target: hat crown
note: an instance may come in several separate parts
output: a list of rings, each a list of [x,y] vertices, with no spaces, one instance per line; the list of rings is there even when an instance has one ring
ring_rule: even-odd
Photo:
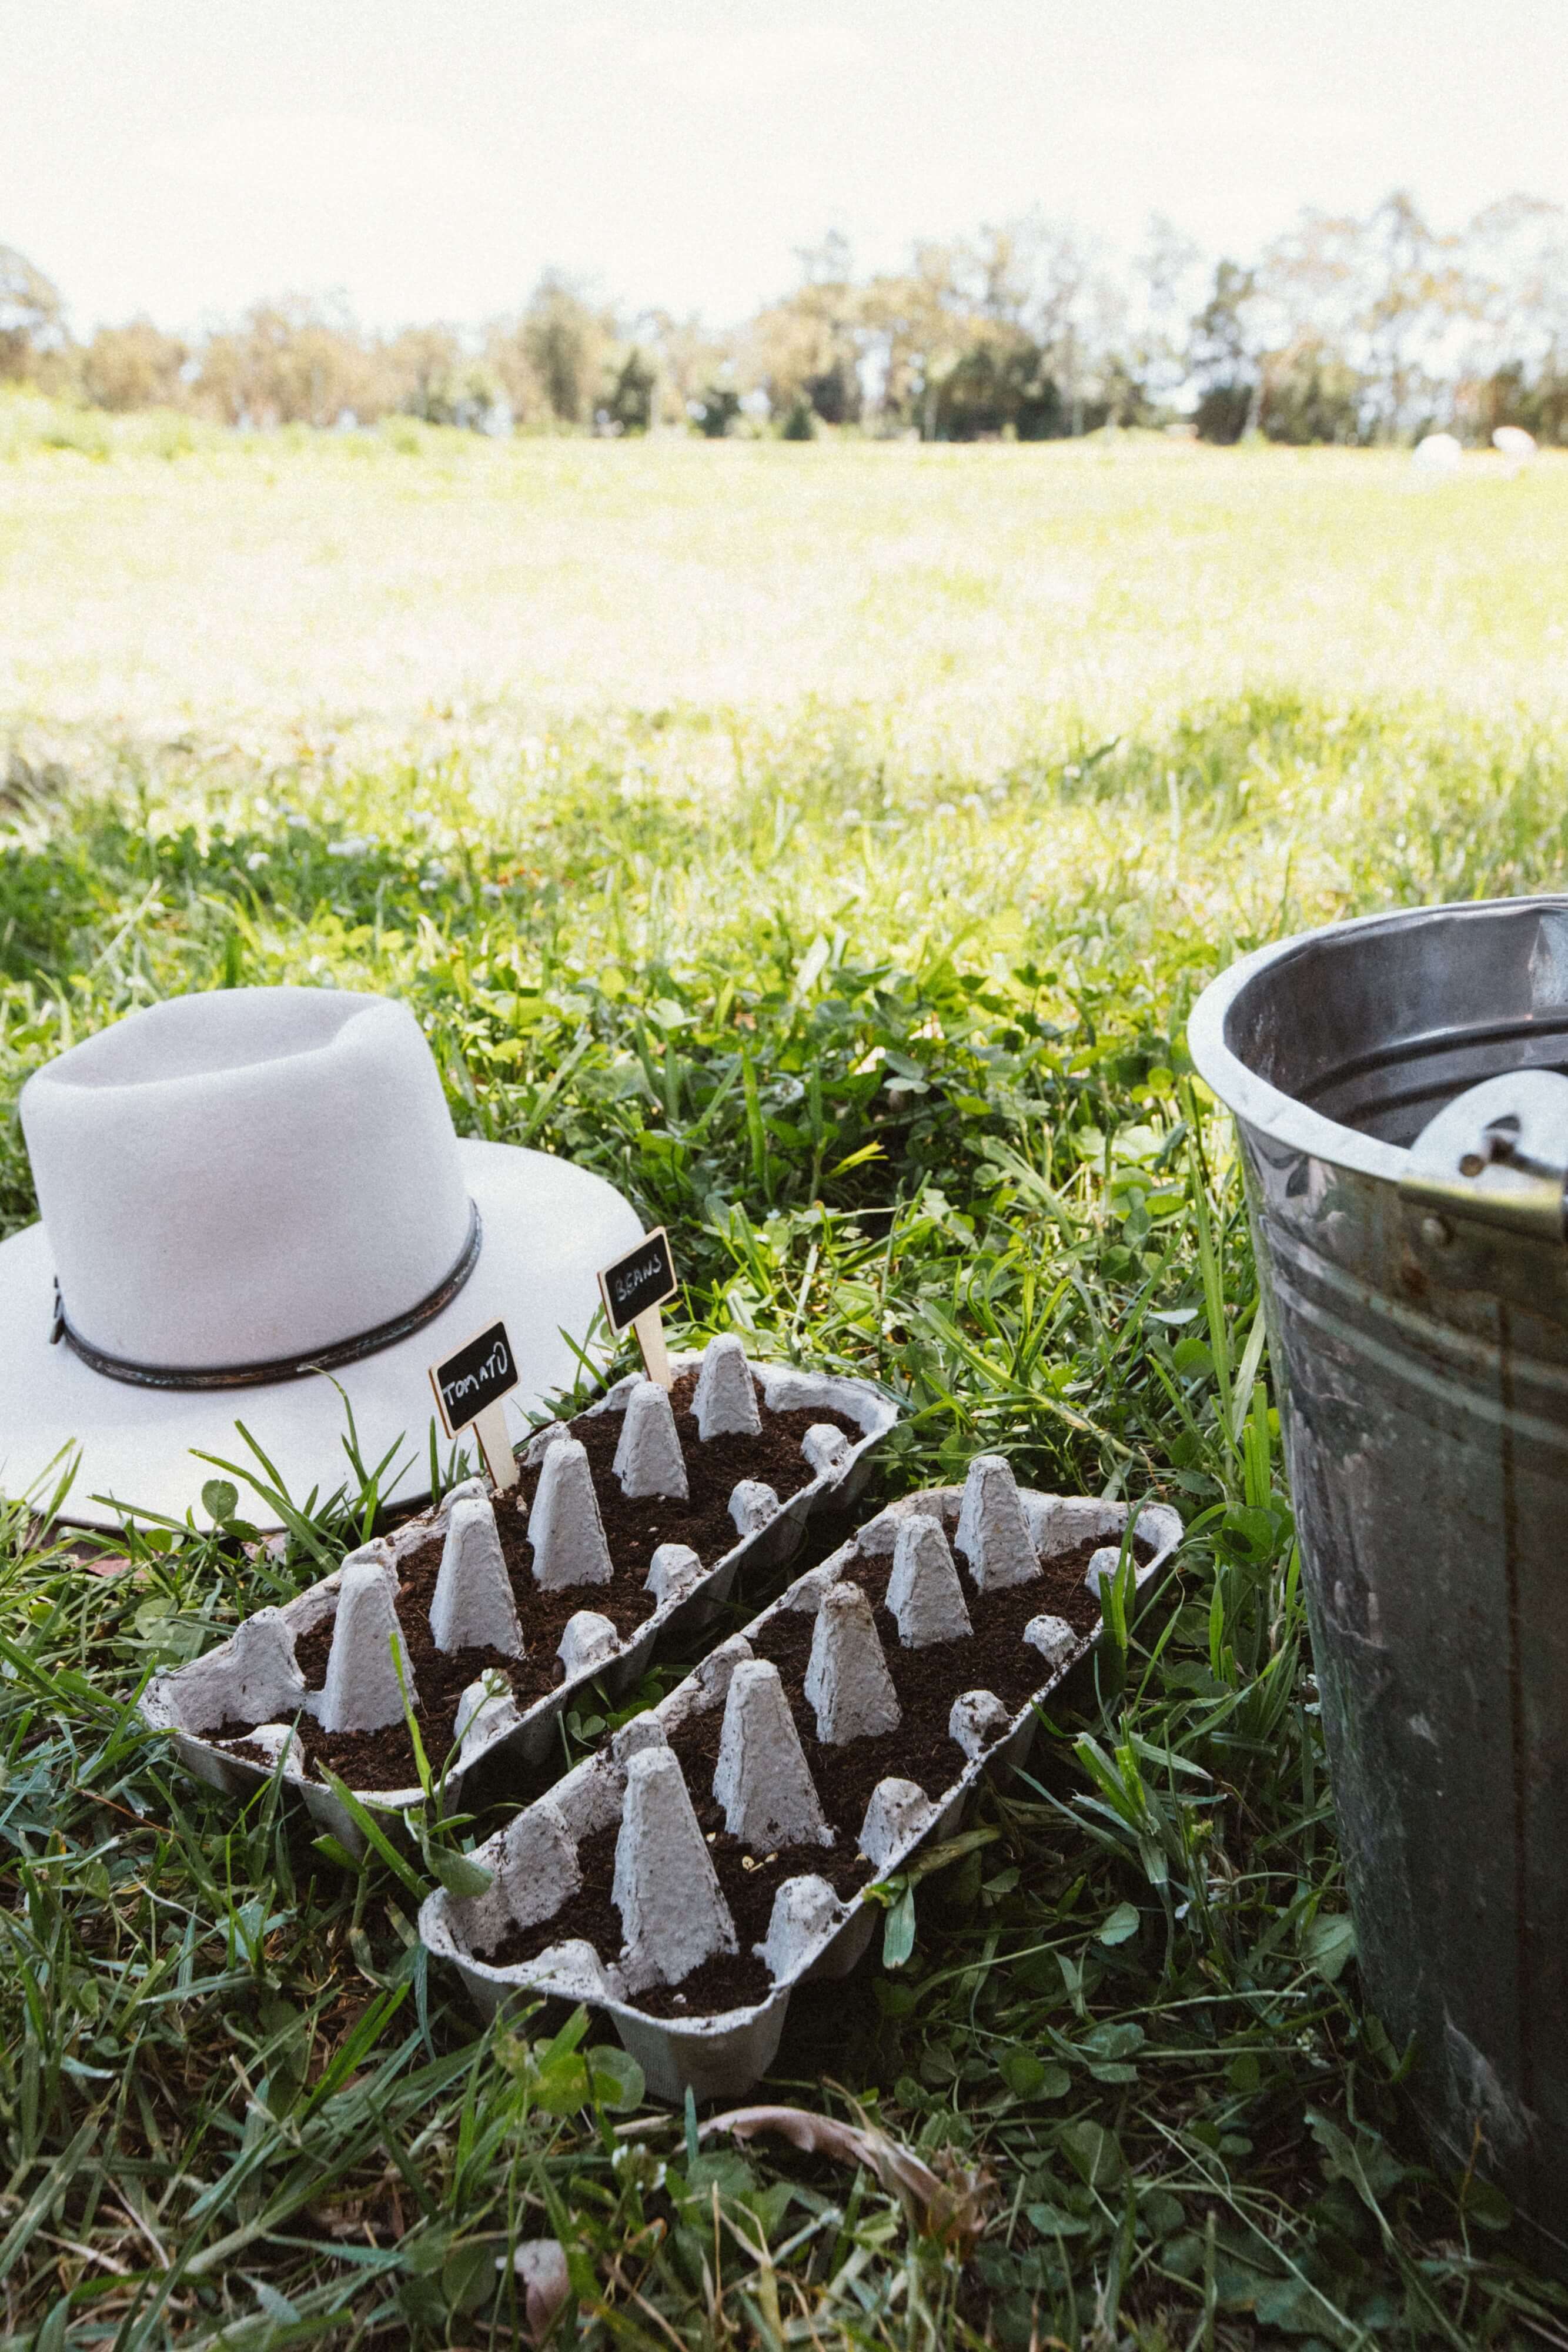
[[[431,1050],[408,1008],[383,996],[329,990],[280,988],[218,991],[169,1000],[133,1013],[45,1066],[22,1089],[22,1122],[63,1301],[75,1331],[103,1354],[152,1369],[221,1370],[322,1351],[409,1312],[449,1276],[466,1242],[471,1213],[455,1137]]]

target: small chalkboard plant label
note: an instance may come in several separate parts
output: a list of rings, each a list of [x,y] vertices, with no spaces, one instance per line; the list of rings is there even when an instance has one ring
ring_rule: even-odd
[[[518,1470],[507,1427],[503,1400],[519,1382],[517,1360],[504,1321],[497,1318],[466,1339],[460,1347],[430,1367],[430,1376],[446,1435],[455,1439],[464,1429],[474,1426],[496,1489],[502,1492],[517,1483]]]
[[[666,1391],[672,1387],[673,1376],[660,1310],[680,1289],[665,1228],[659,1227],[643,1235],[638,1244],[600,1273],[599,1280],[610,1329],[617,1338],[629,1327],[636,1332],[649,1379]]]

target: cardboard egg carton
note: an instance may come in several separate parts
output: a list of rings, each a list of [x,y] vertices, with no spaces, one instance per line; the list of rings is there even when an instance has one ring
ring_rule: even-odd
[[[1038,1707],[1099,1640],[1103,1617],[1078,1632],[1045,1606],[1031,1614],[1029,1586],[1092,1544],[1082,1581],[1098,1608],[1105,1577],[1116,1574],[1131,1513],[1127,1505],[1019,1491],[1002,1457],[973,1462],[965,1483],[901,1498],[712,1654],[656,1707],[638,1717],[475,1853],[492,1883],[476,1898],[434,1893],[422,1908],[419,1931],[429,1951],[455,1967],[482,2015],[541,1995],[585,2002],[607,2014],[657,2097],[737,2098],[772,2064],[796,1984],[846,1974],[868,1948],[878,1913],[864,1891],[901,1871],[923,1844],[956,1832],[983,1774],[1018,1769],[1035,1738]],[[864,1577],[904,1650],[953,1651],[951,1703],[935,1675],[951,1755],[935,1789],[894,1771],[876,1781],[856,1831],[829,1823],[831,1780],[845,1780],[858,1740],[897,1735],[901,1707]],[[740,1935],[713,1861],[720,1828],[745,1848],[742,1870],[761,1870],[789,1849],[790,1872],[775,1885],[766,1935],[748,1946],[768,1987],[742,2006],[680,2008],[682,1982],[743,1957]],[[977,1595],[1023,1586],[1009,1611],[1039,1677],[1020,1704],[974,1686],[962,1646]],[[572,1932],[571,1911],[587,1885],[580,1854],[591,1839],[601,1858],[615,1831],[610,1912],[617,1947]],[[1182,1521],[1167,1506],[1137,1508],[1134,1575],[1140,1587],[1163,1570],[1182,1538]],[[809,1660],[793,1706],[767,1649],[798,1657],[806,1637],[779,1623],[790,1612],[811,1620]],[[841,1892],[814,1863],[854,1843]],[[680,1752],[711,1757],[710,1787],[689,1780]],[[536,1946],[531,1957],[508,1963],[495,1956],[520,1938]],[[724,1818],[705,1835],[695,1804]],[[723,1710],[716,1736],[697,1719]]]
[[[262,1609],[203,1657],[152,1677],[140,1702],[149,1725],[171,1732],[178,1759],[196,1776],[243,1800],[279,1771],[320,1822],[354,1853],[366,1843],[350,1810],[308,1767],[296,1726],[308,1714],[326,1730],[373,1731],[403,1721],[403,1689],[416,1690],[398,1611],[407,1604],[399,1570],[435,1535],[442,1539],[441,1565],[427,1622],[436,1648],[445,1654],[479,1644],[515,1656],[528,1648],[528,1606],[519,1607],[503,1558],[495,1514],[517,1507],[475,1478],[451,1490],[437,1506],[348,1557],[338,1570],[281,1607]],[[863,1489],[875,1449],[899,1417],[895,1400],[872,1382],[747,1360],[740,1341],[726,1338],[672,1360],[675,1373],[695,1369],[699,1438],[758,1429],[753,1373],[770,1412],[834,1411],[859,1426],[854,1439],[828,1422],[808,1427],[800,1448],[811,1477],[784,1501],[760,1482],[740,1479],[729,1498],[737,1542],[707,1567],[685,1546],[656,1549],[643,1583],[656,1605],[627,1636],[591,1604],[613,1572],[584,1447],[564,1424],[551,1424],[533,1435],[524,1459],[540,1473],[527,1522],[534,1582],[542,1591],[580,1591],[582,1601],[559,1637],[560,1681],[520,1706],[494,1670],[466,1687],[456,1709],[457,1757],[445,1780],[449,1805],[457,1805],[464,1779],[478,1768],[538,1765],[557,1740],[556,1721],[587,1684],[601,1680],[614,1696],[635,1685],[662,1641],[710,1621],[743,1570],[759,1574],[789,1563],[817,1508],[847,1508]],[[667,1393],[634,1375],[619,1382],[581,1418],[621,1417],[613,1472],[624,1495],[684,1494],[681,1450]],[[362,1806],[393,1822],[424,1800],[420,1786],[352,1791]],[[321,1688],[308,1689],[296,1655],[297,1643],[329,1625],[332,1639]],[[215,1736],[234,1723],[254,1727]]]

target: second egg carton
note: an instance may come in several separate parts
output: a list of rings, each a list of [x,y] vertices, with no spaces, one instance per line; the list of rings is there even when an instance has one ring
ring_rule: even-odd
[[[475,1853],[492,1884],[476,1898],[434,1893],[422,1908],[419,1931],[431,1952],[455,1967],[482,2015],[541,1995],[588,2002],[607,2015],[658,2097],[739,2097],[773,2063],[796,1984],[845,1975],[867,1949],[877,1917],[864,1889],[902,1871],[921,1846],[956,1831],[983,1774],[1018,1769],[1036,1735],[1038,1708],[1098,1640],[1103,1620],[1078,1632],[1045,1611],[1021,1624],[1019,1638],[1038,1657],[1039,1680],[1023,1704],[1008,1706],[987,1689],[958,1687],[972,1671],[955,1646],[948,1736],[958,1769],[934,1792],[901,1775],[877,1780],[861,1824],[852,1871],[865,1864],[863,1882],[841,1894],[810,1865],[811,1851],[843,1840],[829,1828],[800,1736],[800,1705],[814,1709],[818,1779],[834,1752],[852,1759],[856,1738],[894,1732],[900,1719],[872,1607],[850,1570],[889,1558],[883,1603],[905,1650],[962,1642],[969,1622],[965,1592],[1043,1578],[1051,1565],[1093,1546],[1082,1580],[1098,1604],[1129,1528],[1129,1506],[1019,1490],[1000,1456],[974,1462],[965,1486],[934,1489],[899,1500],[712,1655],[655,1708],[639,1717]],[[727,1832],[747,1847],[742,1870],[764,1869],[786,1846],[799,1860],[776,1889],[766,1938],[750,1947],[769,1979],[763,1996],[724,2007],[694,1995],[691,2014],[670,2013],[684,1979],[740,1948],[713,1864],[674,1743],[722,1708],[713,1790]],[[519,1931],[538,1940],[584,1888],[580,1850],[615,1829],[612,1950],[571,1927],[527,1959],[496,1958]],[[792,1712],[777,1666],[759,1654],[786,1612],[814,1621],[803,1699]],[[1182,1536],[1181,1519],[1168,1506],[1147,1504],[1136,1510],[1135,1583],[1142,1587],[1167,1563]],[[638,2002],[653,1987],[664,2014]]]
[[[364,1831],[333,1788],[309,1772],[292,1726],[301,1712],[339,1711],[331,1728],[368,1729],[402,1723],[402,1703],[390,1638],[399,1631],[400,1565],[438,1534],[444,1546],[430,1626],[440,1647],[457,1638],[505,1650],[525,1636],[502,1561],[493,1513],[514,1506],[475,1478],[451,1490],[440,1505],[348,1557],[335,1571],[280,1607],[261,1609],[229,1639],[193,1662],[153,1676],[141,1698],[145,1721],[172,1734],[179,1760],[197,1777],[240,1799],[252,1795],[276,1770],[350,1853],[364,1851]],[[740,1370],[756,1376],[769,1412],[837,1412],[861,1429],[853,1441],[829,1423],[807,1431],[801,1448],[813,1475],[783,1501],[758,1482],[741,1481],[730,1501],[738,1540],[708,1567],[674,1545],[655,1555],[644,1587],[656,1594],[653,1611],[625,1637],[588,1604],[570,1620],[561,1639],[562,1680],[525,1706],[482,1677],[458,1701],[456,1761],[445,1778],[448,1806],[458,1804],[464,1780],[479,1767],[538,1766],[557,1742],[557,1721],[581,1690],[597,1681],[615,1697],[636,1685],[663,1641],[706,1623],[727,1598],[740,1571],[761,1575],[789,1563],[815,1510],[848,1508],[864,1488],[874,1452],[899,1417],[894,1397],[871,1381],[747,1360],[737,1341],[672,1357],[675,1375],[713,1366],[720,1396]],[[577,1490],[586,1476],[580,1445],[558,1453],[570,1427],[552,1423],[531,1439],[525,1459],[542,1473],[549,1457],[559,1584],[574,1586],[591,1537]],[[619,1415],[624,1422],[616,1461],[655,1462],[669,1417],[635,1374],[615,1384],[582,1418]],[[418,1784],[394,1789],[350,1789],[355,1802],[392,1825],[424,1799]],[[334,1637],[321,1691],[306,1690],[295,1644],[330,1625]],[[340,1643],[340,1614],[351,1612],[355,1633]],[[530,1542],[544,1488],[543,1475],[528,1521]]]

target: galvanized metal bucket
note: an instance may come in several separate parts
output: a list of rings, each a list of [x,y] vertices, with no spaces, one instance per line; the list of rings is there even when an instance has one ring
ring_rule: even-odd
[[[1416,2095],[1457,2165],[1475,2161],[1556,2244],[1568,2237],[1568,1258],[1564,1222],[1568,1101],[1568,898],[1423,908],[1339,925],[1259,951],[1223,974],[1194,1008],[1188,1040],[1198,1072],[1236,1116],[1286,1439],[1328,1748],[1366,1993],[1397,2043],[1416,2036]]]

